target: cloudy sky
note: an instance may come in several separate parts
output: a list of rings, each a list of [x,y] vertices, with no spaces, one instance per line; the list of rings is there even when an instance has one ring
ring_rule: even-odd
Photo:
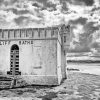
[[[9,28],[16,27],[42,27],[47,26],[58,25],[65,22],[66,23],[70,22],[75,24],[77,23],[78,25],[79,23],[78,28],[80,24],[82,24],[82,25],[87,23],[88,24],[92,22],[93,26],[98,26],[100,23],[99,24],[100,19],[99,15],[100,7],[100,0],[0,0],[0,27],[5,27]]]
[[[77,45],[82,42],[79,42],[82,40],[83,45],[86,46],[87,42],[89,42],[89,40],[85,38],[88,36],[90,37],[90,35],[95,33],[99,29],[100,25],[100,0],[0,0],[0,28],[12,28],[31,27],[45,27],[49,26],[58,25],[65,23],[66,24],[70,24],[72,29],[73,34],[73,38],[71,41],[71,48],[75,48],[77,43]],[[86,44],[85,41],[85,40],[87,40]],[[79,37],[83,37],[83,41],[82,38]]]

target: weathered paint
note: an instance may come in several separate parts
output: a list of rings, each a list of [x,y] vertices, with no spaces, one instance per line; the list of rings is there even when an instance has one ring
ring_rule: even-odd
[[[11,55],[10,54],[12,45],[16,44],[19,48],[19,70],[21,73],[21,75],[18,75],[14,76],[17,80],[17,86],[28,84],[48,85],[57,85],[61,83],[62,79],[66,78],[66,65],[64,51],[63,47],[63,42],[61,38],[60,31],[58,28],[49,28],[45,29],[41,28],[39,29],[35,28],[37,29],[19,29],[1,30],[0,33],[0,75],[6,75],[10,77],[12,77],[12,75],[8,75],[6,71],[10,71],[10,59]]]

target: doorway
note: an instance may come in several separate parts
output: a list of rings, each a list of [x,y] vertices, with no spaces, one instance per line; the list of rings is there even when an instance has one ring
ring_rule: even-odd
[[[9,70],[8,74],[13,75],[20,75],[22,73],[20,72],[19,71],[19,49],[18,45],[14,44],[15,45],[12,45],[10,52],[10,72]]]

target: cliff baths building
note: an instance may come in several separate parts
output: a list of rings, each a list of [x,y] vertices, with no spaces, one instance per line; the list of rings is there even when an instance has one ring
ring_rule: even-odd
[[[66,53],[64,47],[66,47],[66,34],[70,34],[68,32],[68,26],[67,28],[64,24],[63,26],[59,27],[38,28],[32,28],[14,29],[1,29],[0,32],[0,75],[3,76],[16,78],[16,85],[22,84],[23,82],[27,84],[47,85],[58,85],[61,83],[62,79],[66,78]]]

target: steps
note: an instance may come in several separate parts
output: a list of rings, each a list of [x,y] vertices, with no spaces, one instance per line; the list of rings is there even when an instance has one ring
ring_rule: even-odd
[[[0,89],[8,88],[12,88],[14,85],[14,79],[13,78],[3,77],[5,76],[0,76]]]

